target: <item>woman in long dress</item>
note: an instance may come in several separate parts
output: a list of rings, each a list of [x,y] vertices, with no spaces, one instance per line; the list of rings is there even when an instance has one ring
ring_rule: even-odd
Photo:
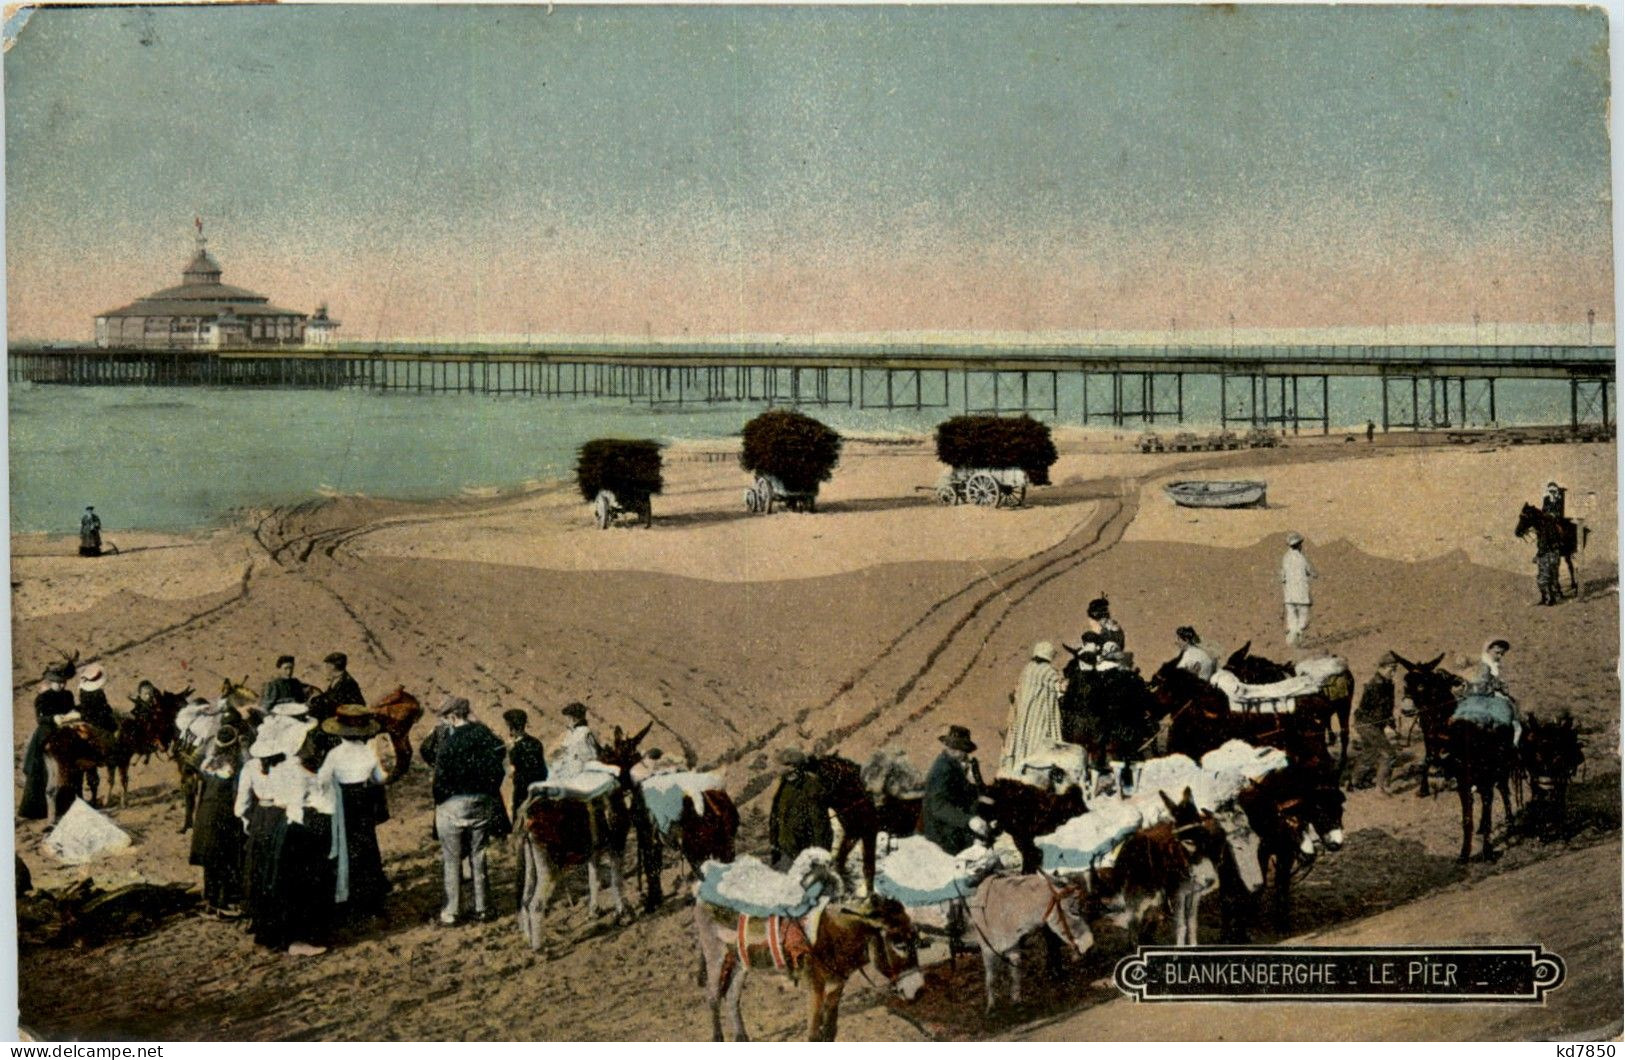
[[[334,898],[338,919],[350,922],[379,914],[390,885],[385,875],[376,834],[377,825],[390,819],[384,791],[385,773],[372,741],[379,731],[378,723],[366,706],[345,705],[321,724],[321,731],[342,741],[328,752],[318,774],[318,783],[336,786],[332,824],[331,853],[334,860]]]
[[[203,895],[206,914],[229,919],[240,917],[243,892],[244,830],[234,811],[242,759],[242,745],[235,727],[223,726],[216,734],[200,770],[200,795],[195,815],[189,863],[203,868]]]
[[[1032,755],[1050,750],[1062,741],[1061,723],[1059,705],[1062,688],[1062,675],[1053,667],[1054,647],[1050,642],[1040,642],[1034,646],[1030,661],[1023,670],[1013,699],[1000,761],[1000,775],[1019,778],[1021,765]]]
[[[243,821],[247,833],[244,866],[246,910],[253,920],[256,940],[277,949],[283,912],[275,900],[274,888],[277,866],[287,825],[287,807],[300,797],[299,791],[289,792],[288,773],[284,770],[290,749],[285,731],[273,731],[259,733],[249,752],[251,760],[240,775],[234,809],[236,816]]]
[[[326,952],[334,905],[333,860],[330,856],[334,793],[331,782],[325,784],[318,778],[322,757],[311,741],[307,743],[289,764],[298,777],[302,799],[298,814],[290,810],[274,885],[277,906],[285,911],[277,941],[287,943],[287,951],[293,956],[315,956]]]

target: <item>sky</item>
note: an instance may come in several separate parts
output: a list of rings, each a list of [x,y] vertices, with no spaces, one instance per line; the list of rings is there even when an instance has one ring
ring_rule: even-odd
[[[347,340],[487,335],[678,336],[1065,332],[1116,329],[1346,327],[1498,321],[1547,324],[1613,320],[1606,17],[1602,9],[1325,7],[246,7],[45,9],[33,14],[4,58],[8,334],[13,338],[89,338],[94,315],[179,280],[200,216],[226,279],[303,311],[328,302]]]

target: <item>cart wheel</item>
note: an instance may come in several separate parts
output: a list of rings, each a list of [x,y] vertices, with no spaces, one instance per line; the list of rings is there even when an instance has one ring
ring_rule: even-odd
[[[951,506],[956,505],[959,501],[958,495],[951,485],[941,485],[936,488],[935,494],[940,503],[945,506]]]
[[[965,485],[966,498],[969,503],[984,507],[996,507],[1000,501],[1001,491],[998,483],[991,474],[981,472],[971,476]]]
[[[1014,489],[1011,494],[1011,507],[1020,507],[1024,505],[1027,490],[1026,486],[1019,486]]]
[[[744,492],[744,502],[747,512],[756,513],[760,510],[755,489],[746,489]]]
[[[758,498],[759,511],[767,514],[771,514],[775,497],[772,487],[765,477],[760,477],[756,480],[755,488]]]
[[[613,520],[613,516],[609,499],[605,491],[600,491],[595,498],[594,507],[595,522],[599,529],[607,529]]]
[[[647,529],[652,527],[652,499],[648,496],[643,496],[637,503],[636,510],[641,518],[642,526]]]
[[[807,495],[804,501],[803,512],[810,514],[815,513],[816,509],[816,499],[815,495]]]

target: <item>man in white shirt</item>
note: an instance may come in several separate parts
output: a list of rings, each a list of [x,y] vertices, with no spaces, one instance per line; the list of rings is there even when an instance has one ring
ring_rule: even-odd
[[[1319,576],[1302,551],[1303,537],[1294,531],[1287,536],[1288,548],[1282,560],[1280,579],[1283,589],[1286,619],[1286,640],[1289,646],[1298,647],[1309,624],[1312,602],[1309,581]]]
[[[1210,680],[1216,668],[1216,661],[1213,655],[1202,643],[1194,628],[1189,626],[1181,626],[1175,632],[1181,651],[1174,665],[1193,674],[1205,681]]]

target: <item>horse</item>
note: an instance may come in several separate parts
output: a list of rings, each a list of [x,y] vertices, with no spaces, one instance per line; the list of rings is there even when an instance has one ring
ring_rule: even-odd
[[[680,815],[665,832],[659,831],[640,784],[637,789],[632,809],[645,896],[645,911],[654,912],[664,899],[661,877],[665,848],[668,844],[677,850],[696,880],[700,878],[705,862],[713,860],[730,864],[736,857],[736,840],[740,819],[736,805],[724,789],[709,789],[700,794],[703,812],[696,812],[690,799],[683,794]]]
[[[1320,719],[1299,713],[1279,714],[1232,710],[1225,692],[1171,661],[1164,663],[1149,682],[1149,689],[1171,715],[1167,745],[1168,754],[1183,754],[1195,761],[1233,739],[1240,739],[1256,746],[1269,746],[1285,751],[1296,762],[1332,771],[1332,764]]]
[[[983,962],[987,1011],[991,1014],[997,1003],[996,986],[1000,962],[1009,968],[1010,1000],[1017,1003],[1021,1000],[1020,944],[1026,937],[1047,927],[1057,939],[1071,946],[1080,957],[1093,945],[1094,937],[1087,918],[1087,884],[1082,878],[1059,883],[1041,872],[1035,875],[993,876],[983,881],[968,902],[969,920],[977,934]]]
[[[1022,857],[1022,873],[1037,872],[1043,860],[1035,838],[1053,832],[1063,824],[1087,811],[1083,789],[1065,784],[1059,770],[1052,770],[1054,791],[1005,777],[996,778],[986,789],[992,804],[987,814],[1011,838]]]
[[[1340,744],[1339,771],[1346,769],[1350,736],[1350,721],[1354,695],[1354,687],[1351,675],[1343,684],[1346,693],[1333,698],[1322,692],[1296,698],[1296,712],[1319,721],[1325,737],[1329,740],[1332,732],[1332,719],[1337,718]],[[1247,684],[1271,684],[1297,675],[1297,665],[1293,663],[1281,664],[1264,657],[1249,654],[1250,640],[1228,658],[1223,667]]]
[[[798,969],[807,979],[810,1002],[808,1041],[833,1041],[836,1036],[839,1009],[847,979],[871,961],[902,998],[912,1001],[925,981],[918,964],[916,932],[902,905],[893,899],[875,896],[859,909],[832,905],[819,910],[815,929],[804,933],[812,939]],[[722,1008],[725,1000],[735,1041],[749,1041],[740,1010],[742,992],[753,958],[758,966],[771,966],[766,922],[755,919],[743,924],[737,912],[699,900],[694,904],[694,920],[706,995],[712,1018],[714,1041],[723,1041]]]
[[[842,836],[834,855],[833,864],[844,877],[846,860],[854,846],[861,844],[863,880],[867,890],[872,894],[875,869],[877,836],[881,829],[882,805],[887,807],[886,817],[906,819],[911,812],[917,816],[918,811],[893,805],[894,796],[883,793],[878,799],[870,793],[861,769],[856,763],[837,755],[814,755],[807,758],[806,768],[819,779],[823,793],[823,810],[834,813],[842,829]]]
[[[1222,824],[1209,812],[1199,810],[1188,787],[1179,803],[1158,792],[1173,819],[1136,831],[1123,842],[1111,867],[1089,869],[1090,891],[1098,905],[1113,900],[1107,912],[1117,924],[1143,943],[1153,916],[1172,910],[1175,946],[1196,945],[1200,897],[1220,886],[1221,874],[1235,865]]]
[[[1063,669],[1066,684],[1059,705],[1063,741],[1084,746],[1091,764],[1097,772],[1104,772],[1110,760],[1127,763],[1138,759],[1143,749],[1156,735],[1160,721],[1167,713],[1136,670],[1121,667],[1104,670],[1084,670],[1078,651],[1064,645],[1073,656]]]
[[[411,729],[423,715],[424,711],[419,701],[398,685],[369,707],[383,732],[388,738],[394,751],[394,762],[386,778],[386,783],[393,784],[405,775],[412,761],[413,749],[410,740]]]
[[[617,786],[606,795],[594,800],[558,799],[533,794],[520,808],[513,837],[522,850],[523,877],[518,918],[521,931],[534,951],[542,947],[542,926],[547,907],[563,869],[585,863],[589,882],[589,915],[599,915],[598,868],[600,861],[607,872],[617,920],[627,914],[619,871],[632,821],[626,796],[631,789],[630,768],[642,758],[637,748],[652,726],[652,722],[628,739],[617,726],[611,746],[600,751],[599,760],[618,769]]]
[[[1529,784],[1531,797],[1526,809],[1526,818],[1537,825],[1544,840],[1550,840],[1566,817],[1568,785],[1584,761],[1583,743],[1570,713],[1564,712],[1551,722],[1542,722],[1532,715],[1525,718],[1523,735],[1519,748],[1519,764]]]
[[[1580,548],[1580,535],[1578,525],[1575,521],[1548,513],[1532,504],[1524,503],[1513,534],[1523,540],[1533,531],[1537,544],[1537,553],[1555,553],[1563,559],[1569,571],[1572,591],[1577,595],[1579,590],[1574,563],[1574,556]]]
[[[1418,798],[1430,795],[1429,768],[1436,765],[1443,774],[1448,750],[1448,725],[1457,705],[1455,691],[1465,683],[1459,675],[1436,669],[1444,657],[1443,653],[1427,663],[1413,663],[1394,652],[1395,657],[1406,672],[1404,679],[1404,694],[1416,706],[1418,723],[1423,735],[1423,752]]]
[[[1330,852],[1341,849],[1343,841],[1342,820],[1345,795],[1323,772],[1293,764],[1284,769],[1264,776],[1238,794],[1237,801],[1258,839],[1257,859],[1260,879],[1267,879],[1273,867],[1274,900],[1273,913],[1277,928],[1285,932],[1290,922],[1290,888],[1293,871],[1300,861],[1311,863],[1317,855],[1317,838]]]

